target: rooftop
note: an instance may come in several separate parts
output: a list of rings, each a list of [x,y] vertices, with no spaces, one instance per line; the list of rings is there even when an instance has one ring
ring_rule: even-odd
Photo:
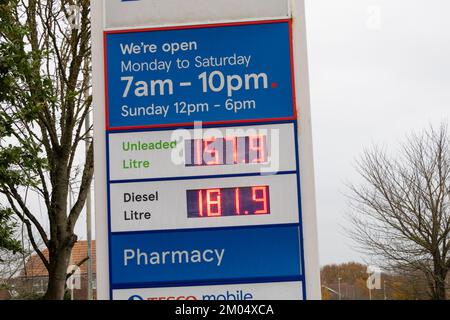
[[[25,269],[21,272],[20,276],[37,277],[45,277],[49,275],[46,268],[38,255],[35,252],[28,260],[26,264]],[[87,241],[78,241],[73,248],[71,257],[69,265],[76,265],[80,262],[87,257]],[[94,273],[96,269],[96,250],[95,239],[92,242],[92,262]],[[81,274],[87,274],[87,261],[80,266]],[[48,257],[48,249],[41,251],[47,259]]]

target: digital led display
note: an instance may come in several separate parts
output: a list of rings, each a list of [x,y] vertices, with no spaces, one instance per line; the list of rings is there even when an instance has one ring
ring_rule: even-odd
[[[269,186],[256,186],[252,187],[217,188],[194,190],[187,190],[187,206],[188,218],[203,218],[212,217],[235,216],[248,216],[265,215],[270,214],[270,203]]]
[[[240,137],[233,136],[229,137],[217,138],[212,137],[203,139],[189,140],[185,141],[185,161],[187,167],[198,166],[230,165],[243,164],[256,164],[267,163],[268,157],[267,138],[263,135],[252,135],[254,136]]]

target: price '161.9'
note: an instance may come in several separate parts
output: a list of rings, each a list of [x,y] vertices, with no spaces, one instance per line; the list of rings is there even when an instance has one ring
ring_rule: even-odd
[[[187,190],[187,204],[188,218],[203,218],[212,217],[235,216],[253,216],[270,214],[270,199],[268,186],[255,186],[253,187],[219,188],[194,190]]]
[[[185,142],[186,167],[199,166],[236,165],[239,164],[260,164],[268,162],[268,158],[267,137],[263,135],[252,135],[254,136],[240,137],[232,136],[220,138],[216,138],[212,137],[203,139],[189,140]]]

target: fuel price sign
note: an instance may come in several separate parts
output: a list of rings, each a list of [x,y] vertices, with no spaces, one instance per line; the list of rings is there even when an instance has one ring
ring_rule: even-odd
[[[289,16],[272,19],[118,30],[114,28],[106,30],[103,35],[104,53],[105,115],[107,185],[109,298],[164,294],[186,296],[186,291],[207,292],[233,288],[246,294],[226,294],[222,297],[275,298],[277,293],[295,299],[307,298],[302,220],[300,167],[293,35],[293,21]]]
[[[270,214],[269,186],[256,186],[252,187],[221,188],[198,190],[191,190],[187,191],[187,210],[189,218],[219,217],[228,216],[255,215]]]

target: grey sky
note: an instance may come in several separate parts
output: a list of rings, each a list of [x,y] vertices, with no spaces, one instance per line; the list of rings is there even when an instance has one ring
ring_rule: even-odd
[[[355,161],[364,149],[375,143],[394,148],[411,131],[450,120],[450,17],[450,0],[306,0],[312,112],[314,141],[319,239],[321,264],[355,261],[362,261],[362,257],[352,247],[342,228],[345,224],[344,216],[347,211],[345,181],[358,182],[359,178],[353,168]],[[85,216],[84,211],[76,227],[80,239],[85,239]]]
[[[374,143],[393,148],[413,130],[426,128],[430,123],[437,125],[442,121],[450,121],[450,0],[306,0],[314,144],[320,251],[321,264],[344,262],[353,260],[361,261],[361,256],[351,248],[351,241],[346,237],[342,228],[347,207],[345,196],[345,181],[358,182],[358,178],[353,167],[356,160],[363,150]]]

